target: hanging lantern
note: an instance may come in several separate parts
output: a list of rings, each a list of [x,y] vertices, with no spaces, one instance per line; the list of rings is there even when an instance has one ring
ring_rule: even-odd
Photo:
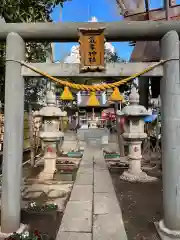
[[[74,100],[74,98],[71,92],[68,87],[65,87],[63,92],[60,97],[61,100],[70,101]]]

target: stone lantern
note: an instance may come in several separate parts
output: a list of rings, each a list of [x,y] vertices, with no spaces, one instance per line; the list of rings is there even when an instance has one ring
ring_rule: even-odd
[[[56,106],[56,95],[52,92],[54,91],[48,91],[46,98],[46,100],[47,106],[43,107],[39,112],[39,116],[43,117],[42,118],[42,126],[39,134],[40,138],[43,142],[44,148],[44,154],[43,158],[44,162],[44,167],[43,171],[39,174],[39,179],[44,180],[48,180],[53,179],[54,175],[56,171],[56,162],[58,155],[58,146],[64,136],[64,133],[59,130],[60,123],[59,118],[65,116],[66,116],[67,112],[62,112],[61,109]]]
[[[123,135],[124,140],[128,142],[129,148],[128,161],[129,159],[129,169],[122,174],[120,178],[131,182],[143,182],[152,181],[156,179],[156,178],[148,176],[146,173],[141,170],[141,162],[142,158],[141,151],[141,146],[142,142],[147,136],[147,135],[144,131],[144,117],[150,115],[144,106],[139,105],[139,95],[137,92],[135,87],[131,89],[131,93],[129,97],[129,101],[130,105],[127,106],[122,109],[122,112],[126,118],[125,125],[124,127],[125,131]]]

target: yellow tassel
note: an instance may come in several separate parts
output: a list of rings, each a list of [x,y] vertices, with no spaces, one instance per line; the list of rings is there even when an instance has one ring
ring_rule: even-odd
[[[65,87],[63,92],[60,97],[61,100],[71,101],[75,99],[74,98],[71,92],[68,87]]]
[[[118,87],[115,87],[114,90],[109,99],[111,101],[122,101],[123,103],[124,99],[122,95],[121,95],[119,90]]]
[[[94,91],[90,93],[90,96],[87,102],[87,106],[93,106],[91,107],[100,106],[100,104],[96,96],[96,94]]]

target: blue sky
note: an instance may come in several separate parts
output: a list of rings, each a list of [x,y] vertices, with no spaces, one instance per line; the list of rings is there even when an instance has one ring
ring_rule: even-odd
[[[119,15],[115,0],[72,0],[65,3],[61,14],[60,6],[57,6],[54,10],[52,14],[52,19],[53,17],[54,22],[62,21],[63,22],[87,22],[93,15],[101,22],[108,22],[119,21],[122,19]],[[71,49],[72,45],[76,44],[78,43],[57,43],[55,46],[55,60],[60,60],[64,59],[64,57],[68,55]],[[114,47],[115,47],[118,54],[122,59],[128,60],[132,51],[132,47],[129,47],[127,42],[122,42],[120,43],[113,43]],[[161,7],[163,0],[150,0],[150,5],[151,9]],[[177,0],[177,3],[180,4],[180,0]]]

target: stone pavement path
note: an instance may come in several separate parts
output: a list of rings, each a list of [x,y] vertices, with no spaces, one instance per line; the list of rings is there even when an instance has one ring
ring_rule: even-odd
[[[70,198],[69,202],[67,204],[61,224],[60,228],[57,235],[57,240],[127,240],[127,237],[123,223],[121,210],[118,202],[116,196],[110,175],[105,162],[103,155],[102,150],[97,149],[90,147],[86,147],[84,153],[77,175]]]

